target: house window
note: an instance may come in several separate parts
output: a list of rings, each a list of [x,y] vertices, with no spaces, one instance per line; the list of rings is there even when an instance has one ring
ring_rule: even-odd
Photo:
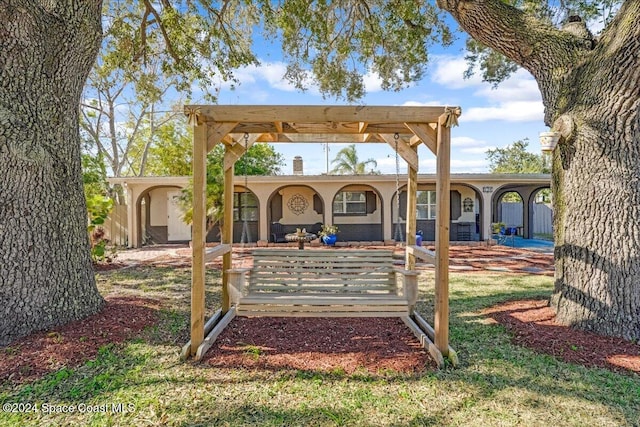
[[[365,192],[355,192],[345,191],[337,194],[333,203],[333,210],[335,214],[352,215],[366,215],[367,211],[366,198]]]
[[[417,193],[417,219],[436,219],[436,191],[423,191],[419,190]]]
[[[257,199],[253,193],[237,192],[234,195],[234,206],[233,215],[234,221],[258,221],[258,206]]]

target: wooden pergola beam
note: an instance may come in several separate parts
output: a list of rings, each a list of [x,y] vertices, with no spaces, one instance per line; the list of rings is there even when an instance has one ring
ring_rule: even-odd
[[[407,195],[406,216],[407,220],[405,225],[406,237],[406,248],[415,245],[416,241],[417,204],[417,187],[418,165],[417,145],[411,146],[407,145],[408,149],[412,152],[415,157],[415,166],[411,164],[408,164],[407,178]],[[405,249],[405,269],[410,270],[415,270],[415,255],[410,251]]]
[[[236,153],[232,152],[231,146],[227,146],[225,150],[224,161],[225,165],[229,164],[232,166],[224,169],[223,210],[223,219],[221,243],[231,245],[233,241],[233,208],[234,186],[234,165],[236,157]],[[229,276],[228,272],[232,266],[232,251],[223,255],[222,270],[222,288],[221,307],[222,313],[227,313],[230,308],[230,297],[228,291]]]
[[[399,137],[396,141],[395,135],[391,134],[379,134],[379,137],[389,144],[395,151],[397,145],[397,151],[400,156],[406,161],[409,167],[415,169],[413,170],[418,170],[418,159],[417,150],[408,143],[407,141]]]
[[[187,107],[193,109],[197,109],[201,115],[206,117],[208,121],[219,122],[268,123],[272,124],[276,122],[311,123],[338,123],[342,122],[369,123],[391,124],[414,123],[437,123],[438,119],[445,111],[447,107],[435,106],[409,106],[399,107],[377,106],[326,106],[322,105],[301,107],[296,105],[264,105],[260,106],[244,105],[192,105]]]
[[[232,145],[227,146],[227,151],[224,158],[224,169],[225,171],[230,168],[232,168],[237,160],[244,155],[244,154],[257,140],[261,135],[259,134],[249,134],[246,144],[246,148],[244,140],[240,140],[234,141]]]
[[[436,233],[435,298],[435,312],[434,316],[435,344],[445,357],[449,352],[449,239],[450,217],[450,128],[445,125],[447,118],[443,116],[438,122],[437,135],[436,193],[437,200]]]
[[[421,141],[428,147],[433,154],[437,156],[437,135],[436,131],[426,124],[416,123],[405,123],[405,126]]]
[[[376,134],[366,133],[361,134],[357,133],[327,134],[288,133],[287,133],[270,136],[268,142],[285,142],[306,144],[311,143],[384,143],[385,141],[379,138]]]
[[[208,126],[202,124],[198,125],[194,120],[193,129],[194,140],[192,157],[193,167],[193,205],[192,228],[192,272],[191,295],[191,339],[190,354],[196,354],[198,347],[204,338],[205,286],[205,249],[206,227],[206,167]]]
[[[211,151],[218,143],[223,142],[225,138],[238,124],[237,122],[230,122],[226,123],[216,123],[209,127],[209,134],[207,144],[207,152]]]

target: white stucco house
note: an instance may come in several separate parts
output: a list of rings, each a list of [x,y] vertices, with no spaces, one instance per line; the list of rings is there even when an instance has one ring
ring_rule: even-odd
[[[405,209],[407,176],[399,176],[400,197],[398,201],[395,175],[360,175],[356,177],[345,175],[293,175],[251,176],[246,179],[236,179],[234,198],[234,241],[239,243],[245,223],[249,242],[275,243],[279,240],[274,229],[290,232],[298,228],[317,229],[322,224],[333,224],[339,227],[341,241],[376,242],[404,239],[403,213]],[[522,199],[521,220],[510,219],[524,238],[533,238],[533,225],[537,220],[535,207],[539,191],[550,187],[550,174],[452,174],[450,197],[451,205],[450,240],[460,242],[483,241],[491,237],[491,223],[502,220],[502,198],[506,193],[517,192]],[[108,179],[112,185],[122,185],[126,194],[126,215],[119,220],[120,230],[106,230],[129,247],[138,247],[150,243],[184,242],[191,240],[191,228],[182,221],[182,213],[175,201],[181,190],[189,185],[189,176],[174,177],[125,177]],[[423,241],[433,241],[436,207],[435,187],[436,176],[431,174],[418,174],[417,230],[423,231]],[[215,226],[208,234],[207,241],[219,241],[219,230]],[[116,227],[115,220],[109,227]]]

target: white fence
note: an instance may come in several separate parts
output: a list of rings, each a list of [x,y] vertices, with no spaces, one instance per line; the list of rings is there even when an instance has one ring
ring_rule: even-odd
[[[540,203],[534,203],[533,207],[532,230],[533,234],[552,234],[553,230],[552,226],[553,220],[552,210],[548,205]],[[523,203],[501,203],[502,215],[502,222],[509,226],[519,227],[523,226]]]

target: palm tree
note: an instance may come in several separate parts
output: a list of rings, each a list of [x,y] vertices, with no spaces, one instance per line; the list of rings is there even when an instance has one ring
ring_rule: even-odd
[[[330,174],[355,175],[362,175],[367,174],[366,169],[368,165],[372,165],[372,168],[369,174],[377,174],[380,172],[373,169],[377,167],[377,163],[374,159],[370,158],[360,163],[358,157],[356,150],[355,144],[351,144],[338,152],[332,163],[336,165],[331,171]]]

